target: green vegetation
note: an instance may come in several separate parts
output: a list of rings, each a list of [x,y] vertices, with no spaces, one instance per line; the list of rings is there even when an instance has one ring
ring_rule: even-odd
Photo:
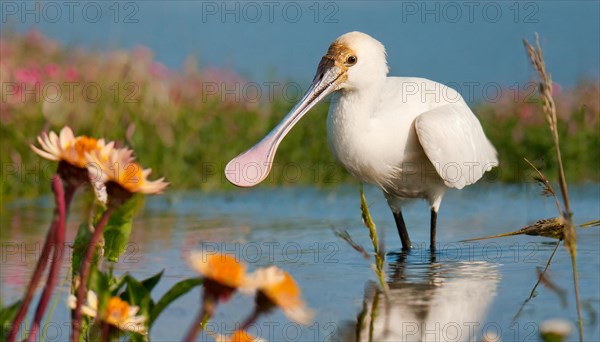
[[[504,98],[495,103],[480,103],[474,107],[474,112],[479,116],[486,134],[498,150],[501,165],[496,174],[501,181],[516,182],[527,180],[532,173],[530,166],[524,162],[523,158],[531,159],[552,180],[557,180],[558,166],[551,133],[545,121],[542,106],[539,98],[526,96],[507,91]],[[557,110],[558,132],[566,175],[571,182],[590,180],[596,182],[600,180],[600,115],[600,80],[583,82],[573,89],[565,90],[553,89],[553,95],[556,100]]]
[[[130,51],[118,50],[103,52],[64,47],[34,31],[21,35],[4,32],[0,39],[1,50],[0,79],[2,86],[2,100],[0,104],[0,132],[2,179],[0,193],[5,201],[19,197],[49,192],[48,181],[55,171],[54,163],[44,161],[32,152],[29,147],[42,130],[57,130],[68,124],[75,133],[114,140],[135,150],[140,161],[171,182],[171,189],[214,189],[231,188],[223,175],[223,168],[229,160],[258,141],[288,112],[296,100],[276,96],[271,102],[263,92],[259,102],[252,95],[237,96],[222,90],[238,89],[249,83],[231,70],[198,67],[191,57],[180,70],[171,70],[154,60],[151,51],[141,46]],[[487,178],[510,182],[522,181],[530,170],[523,160],[523,156],[533,161],[548,175],[556,174],[555,153],[550,149],[552,137],[540,114],[536,100],[508,91],[498,102],[476,104],[473,108],[481,120],[487,134],[500,153],[501,169]],[[599,120],[600,106],[600,80],[585,81],[573,90],[556,90],[561,143],[566,172],[571,181],[600,180]],[[325,121],[328,105],[317,106],[283,141],[276,158],[276,165],[266,183],[270,185],[287,184],[315,184],[324,186],[353,180],[337,163],[327,148]],[[282,94],[280,87],[273,93]]]

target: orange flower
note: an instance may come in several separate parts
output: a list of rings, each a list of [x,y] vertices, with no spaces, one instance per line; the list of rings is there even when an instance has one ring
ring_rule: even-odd
[[[311,310],[306,307],[301,298],[301,290],[289,273],[282,270],[275,266],[270,267],[257,270],[253,275],[250,282],[258,291],[256,299],[257,304],[263,312],[268,312],[274,307],[279,307],[290,320],[303,324],[307,324],[311,321],[313,314]]]
[[[238,288],[244,286],[246,281],[246,270],[245,266],[237,261],[234,256],[219,254],[209,254],[198,251],[193,251],[190,254],[188,259],[190,266],[205,278],[226,286],[233,288]]]
[[[62,178],[73,185],[77,185],[89,181],[88,173],[86,168],[87,162],[85,155],[89,153],[95,153],[104,158],[114,150],[114,142],[107,143],[102,139],[97,140],[86,136],[81,136],[75,137],[70,127],[64,126],[58,135],[54,132],[44,133],[36,138],[41,148],[30,145],[31,149],[40,156],[46,159],[59,162],[58,172]]]
[[[208,254],[203,252],[195,251],[190,253],[188,260],[191,267],[204,277],[203,285],[204,291],[203,295],[202,308],[200,313],[199,320],[210,319],[214,314],[219,302],[227,301],[236,290],[241,287],[246,286],[247,278],[245,265],[241,264],[233,257],[228,255],[214,254]]]
[[[129,303],[124,301],[118,297],[111,297],[107,303],[105,316],[104,320],[108,323],[122,330],[126,330],[136,332],[142,334],[146,334],[145,321],[146,321],[144,316],[136,316],[139,310],[139,307],[129,305]]]
[[[151,169],[143,169],[139,163],[135,162],[135,158],[132,150],[125,148],[120,149],[114,149],[107,154],[102,154],[102,151],[95,150],[85,154],[86,158],[88,162],[87,166],[92,183],[94,183],[96,189],[102,189],[103,185],[106,185],[109,198],[127,199],[134,193],[156,194],[160,193],[170,184],[164,181],[164,177],[154,181],[150,181],[146,178],[151,174]]]
[[[147,333],[145,323],[147,319],[143,316],[137,316],[139,310],[139,306],[132,306],[127,302],[118,297],[111,297],[106,305],[105,313],[104,317],[99,318],[103,321],[123,331],[130,331],[145,335]],[[82,312],[86,315],[95,318],[98,316],[98,296],[92,291],[88,291],[87,296],[87,301],[82,307]],[[68,305],[73,309],[76,307],[76,296],[71,295],[68,301]]]
[[[230,336],[217,335],[215,336],[216,342],[258,342],[265,341],[261,339],[253,336],[247,332],[242,330],[237,330]]]
[[[54,161],[64,161],[74,166],[81,168],[85,168],[87,163],[85,156],[86,153],[90,153],[94,151],[100,151],[101,155],[105,155],[111,151],[115,143],[106,144],[104,139],[97,140],[86,136],[81,136],[75,137],[70,127],[65,126],[58,135],[51,131],[48,136],[44,131],[37,139],[41,147],[41,149],[31,145],[32,150],[42,157]]]

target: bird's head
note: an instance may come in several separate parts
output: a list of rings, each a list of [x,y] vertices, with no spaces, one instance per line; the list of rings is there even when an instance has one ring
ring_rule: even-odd
[[[225,173],[228,180],[235,185],[243,187],[250,187],[258,184],[267,177],[270,171],[278,145],[295,124],[315,105],[329,94],[337,90],[350,91],[365,89],[377,84],[382,84],[388,72],[385,49],[383,45],[369,35],[359,32],[350,32],[339,37],[331,44],[326,54],[322,57],[311,85],[303,97],[279,124],[257,144],[245,152],[230,161],[225,168]]]
[[[355,31],[343,35],[336,39],[330,46],[326,54],[322,57],[313,80],[313,85],[318,84],[323,88],[332,83],[332,91],[343,89],[344,90],[353,90],[368,87],[374,83],[379,82],[385,78],[388,72],[385,48],[381,43],[365,33]]]

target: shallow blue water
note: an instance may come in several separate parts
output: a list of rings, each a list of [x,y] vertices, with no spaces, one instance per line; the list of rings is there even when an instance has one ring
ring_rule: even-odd
[[[291,273],[301,286],[306,303],[316,312],[315,323],[305,328],[289,322],[281,313],[277,312],[258,322],[251,330],[267,340],[315,340],[342,339],[363,306],[365,291],[376,278],[366,259],[333,234],[333,229],[346,229],[357,243],[371,251],[368,232],[361,224],[357,186],[344,186],[328,189],[302,188],[264,188],[223,193],[173,193],[148,199],[145,209],[135,220],[131,246],[115,267],[118,272],[131,272],[137,277],[149,276],[165,268],[164,279],[154,291],[157,298],[178,280],[195,275],[182,258],[191,249],[215,250],[233,254],[246,262],[251,270],[273,263]],[[539,219],[556,216],[553,200],[540,196],[537,185],[502,185],[494,184],[470,187],[462,191],[450,191],[443,202],[439,217],[438,240],[440,245],[433,261],[427,247],[429,212],[425,203],[416,202],[405,209],[405,216],[415,248],[409,255],[400,254],[400,244],[392,217],[380,192],[373,188],[365,189],[372,215],[385,242],[388,283],[392,291],[391,304],[395,333],[408,332],[416,326],[426,330],[427,338],[452,340],[457,330],[463,338],[472,330],[479,341],[482,335],[495,333],[505,341],[537,341],[539,325],[549,318],[563,318],[575,325],[576,315],[569,257],[564,248],[560,247],[550,268],[550,280],[566,291],[565,307],[556,293],[541,286],[535,298],[527,304],[515,324],[510,323],[536,281],[536,267],[543,267],[554,247],[554,239],[522,236],[467,243],[459,240],[515,230]],[[42,241],[51,211],[49,199],[11,204],[4,209],[2,222],[3,260],[1,275],[2,299],[6,303],[20,295],[33,267],[33,257],[8,249],[22,243],[31,250],[35,243]],[[600,312],[600,231],[596,228],[578,229],[578,261],[586,341],[600,340],[598,316]],[[175,302],[158,320],[151,333],[152,341],[180,340],[199,309],[200,292],[196,291]],[[585,222],[600,217],[600,186],[596,184],[571,186],[571,199],[576,222]],[[229,304],[222,305],[208,329],[224,333],[231,330],[250,313],[253,303],[252,298],[236,295]],[[68,333],[66,325],[68,315],[64,302],[68,289],[64,287],[56,311],[46,326],[47,340],[65,340]],[[69,238],[73,236],[79,217],[76,213],[70,217]]]

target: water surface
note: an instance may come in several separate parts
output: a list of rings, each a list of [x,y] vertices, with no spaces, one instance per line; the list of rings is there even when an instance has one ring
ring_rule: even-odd
[[[566,304],[552,291],[542,286],[514,324],[512,319],[536,282],[536,268],[544,266],[556,243],[552,239],[523,236],[468,243],[458,242],[464,239],[510,231],[556,214],[553,199],[540,197],[537,185],[511,185],[484,184],[459,191],[449,191],[441,207],[438,224],[438,252],[432,257],[428,248],[429,211],[424,202],[416,202],[406,208],[404,214],[415,248],[409,255],[402,253],[393,219],[381,194],[375,187],[365,189],[372,215],[385,242],[387,253],[387,278],[392,294],[389,314],[393,323],[392,335],[380,335],[385,329],[386,320],[375,321],[375,337],[392,340],[403,333],[407,340],[418,340],[416,329],[422,329],[430,340],[453,339],[460,333],[459,340],[495,333],[505,341],[536,341],[540,323],[550,318],[562,318],[575,324],[576,318],[569,256],[561,246],[550,269],[550,279],[566,292]],[[345,339],[363,306],[363,298],[369,304],[373,297],[372,283],[376,278],[367,260],[334,235],[333,229],[347,230],[356,242],[371,251],[368,231],[361,224],[357,186],[341,186],[327,189],[303,188],[263,188],[211,193],[187,192],[148,198],[145,209],[135,220],[131,244],[125,254],[115,266],[117,272],[129,272],[141,278],[165,269],[163,280],[153,293],[156,299],[175,282],[194,275],[185,262],[185,253],[195,248],[234,254],[246,262],[251,270],[267,265],[274,264],[290,272],[302,288],[305,301],[316,313],[315,323],[305,328],[289,322],[279,311],[258,322],[253,332],[268,340],[314,340]],[[50,198],[6,204],[2,214],[2,260],[1,277],[2,299],[6,304],[21,296],[32,270],[50,219],[52,204]],[[586,341],[600,340],[600,276],[599,229],[578,229],[578,259]],[[178,300],[164,312],[151,332],[153,342],[181,339],[199,309],[200,293],[199,289]],[[600,186],[595,184],[571,186],[572,206],[577,223],[600,218]],[[250,313],[253,303],[252,298],[239,295],[220,308],[209,329],[225,333],[231,330]],[[68,288],[62,286],[56,310],[46,325],[47,340],[66,340],[68,332],[66,324],[68,315],[64,302]],[[82,212],[80,193],[69,221],[68,241],[72,240]]]

